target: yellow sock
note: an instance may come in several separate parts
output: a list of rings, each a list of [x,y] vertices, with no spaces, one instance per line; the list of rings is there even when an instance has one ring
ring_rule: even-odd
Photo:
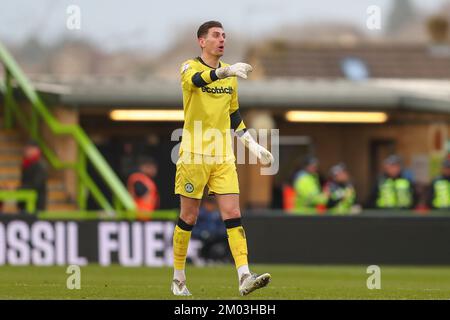
[[[186,261],[188,247],[191,235],[191,231],[187,231],[182,229],[177,225],[175,227],[173,239],[173,251],[174,265],[174,269],[179,270],[184,270]]]
[[[247,256],[248,254],[247,247],[247,243],[244,230],[242,226],[239,226],[231,228],[227,228],[228,240],[229,246],[235,262],[236,268],[238,268],[244,265],[248,265],[248,260]]]

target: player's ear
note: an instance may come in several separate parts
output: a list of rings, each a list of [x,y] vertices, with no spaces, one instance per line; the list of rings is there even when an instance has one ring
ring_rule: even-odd
[[[206,39],[204,37],[200,37],[199,39],[198,37],[198,42],[200,47],[203,49],[205,47]]]

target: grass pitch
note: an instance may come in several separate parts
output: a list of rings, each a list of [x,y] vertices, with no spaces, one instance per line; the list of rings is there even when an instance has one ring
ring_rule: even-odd
[[[188,287],[193,296],[186,298],[173,297],[169,289],[172,275],[172,268],[127,268],[118,266],[104,267],[91,265],[81,268],[81,290],[68,290],[66,284],[68,276],[65,267],[22,267],[0,266],[0,299],[450,299],[450,267],[403,267],[381,266],[381,290],[367,290],[366,281],[370,275],[366,273],[367,266],[314,266],[292,265],[256,265],[251,268],[255,272],[268,272],[272,274],[272,281],[267,288],[256,291],[244,298],[238,295],[237,276],[233,266],[187,267]]]

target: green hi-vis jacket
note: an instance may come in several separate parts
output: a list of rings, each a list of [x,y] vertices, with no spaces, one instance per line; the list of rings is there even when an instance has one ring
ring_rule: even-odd
[[[431,206],[436,209],[446,209],[450,208],[450,178],[439,177],[433,181],[431,185]]]
[[[394,178],[384,177],[379,180],[377,188],[377,195],[375,205],[378,208],[411,208],[414,203],[414,192],[412,182],[408,179],[402,177]]]
[[[322,193],[321,188],[318,176],[315,174],[309,173],[305,171],[301,171],[296,178],[294,182],[294,187],[296,194],[294,213],[299,214],[313,214],[317,212],[316,207],[321,204],[326,204],[328,198]]]

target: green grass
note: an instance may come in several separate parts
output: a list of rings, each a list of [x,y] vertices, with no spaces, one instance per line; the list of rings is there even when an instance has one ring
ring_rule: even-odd
[[[272,280],[268,287],[255,292],[244,298],[238,295],[236,271],[231,265],[223,266],[194,267],[188,266],[187,272],[189,289],[194,296],[186,299],[450,299],[450,267],[403,267],[381,266],[381,290],[368,290],[366,286],[368,275],[366,271],[367,266],[346,266],[256,265],[251,268],[255,272],[271,272]],[[92,265],[81,268],[81,290],[70,290],[66,288],[67,273],[65,267],[22,267],[4,266],[0,267],[0,299],[174,299],[169,290],[172,273],[171,268],[126,268],[118,266],[104,267]]]

